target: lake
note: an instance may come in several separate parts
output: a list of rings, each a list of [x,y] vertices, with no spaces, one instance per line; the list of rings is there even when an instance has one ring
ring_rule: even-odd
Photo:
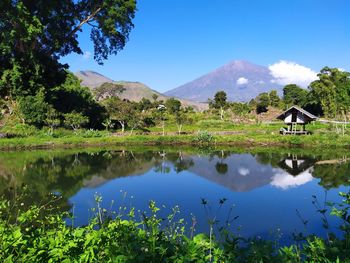
[[[135,148],[66,149],[25,151],[0,153],[0,193],[10,199],[20,195],[23,186],[27,186],[28,190],[24,205],[48,203],[50,192],[61,197],[59,204],[62,210],[74,213],[74,225],[85,225],[92,216],[91,208],[96,207],[95,194],[102,196],[102,205],[107,209],[118,210],[119,206],[133,207],[141,211],[147,210],[149,201],[154,200],[161,209],[161,215],[165,216],[170,213],[172,207],[179,206],[181,212],[179,218],[185,218],[188,228],[195,222],[196,233],[209,231],[208,221],[215,218],[218,226],[227,225],[235,233],[244,237],[279,238],[282,245],[292,240],[293,233],[314,234],[324,236],[328,233],[322,225],[326,223],[332,231],[337,233],[338,220],[327,211],[324,217],[316,210],[322,210],[329,201],[340,202],[339,191],[347,191],[349,187],[350,169],[347,153],[281,149],[243,149],[226,147],[222,148],[195,148],[174,146],[161,148],[153,147]]]

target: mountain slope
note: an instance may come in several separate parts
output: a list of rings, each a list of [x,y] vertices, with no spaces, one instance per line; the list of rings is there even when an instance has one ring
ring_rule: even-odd
[[[82,80],[82,85],[88,87],[92,90],[98,87],[104,83],[111,83],[118,84],[122,85],[125,89],[122,93],[118,95],[120,98],[127,99],[131,101],[140,101],[143,97],[153,101],[152,97],[154,93],[158,96],[158,100],[166,100],[171,97],[162,94],[152,89],[144,84],[139,82],[123,81],[114,81],[96,72],[92,71],[80,71],[75,74],[78,78]],[[187,106],[191,106],[195,109],[200,111],[204,110],[208,108],[207,104],[195,102],[183,99],[180,99],[182,105]]]
[[[90,88],[94,88],[99,86],[107,82],[112,82],[114,81],[96,72],[92,71],[79,71],[75,73],[74,73],[78,78],[82,80],[82,86],[86,86]]]
[[[248,101],[263,92],[266,92],[275,89],[280,93],[281,93],[283,86],[270,82],[273,78],[268,68],[263,66],[253,64],[247,61],[235,60],[201,77],[179,87],[163,93],[168,96],[173,96],[181,98],[188,99],[199,102],[206,102],[209,98],[213,98],[216,92],[222,90],[226,92],[229,101]]]

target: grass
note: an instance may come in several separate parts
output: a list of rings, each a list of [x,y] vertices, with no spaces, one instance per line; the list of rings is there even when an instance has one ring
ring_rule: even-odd
[[[331,131],[329,126],[318,123],[313,125],[309,125],[308,129],[314,134],[305,136],[296,136],[290,135],[284,136],[279,134],[279,129],[283,124],[235,124],[218,120],[208,120],[204,121],[199,121],[192,125],[184,126],[183,132],[188,133],[179,135],[176,132],[176,125],[171,123],[166,126],[166,136],[159,135],[161,128],[157,127],[153,127],[148,135],[141,131],[136,131],[132,135],[127,131],[123,134],[111,134],[106,132],[82,131],[76,134],[70,131],[56,131],[52,137],[41,131],[33,132],[29,135],[24,137],[6,138],[0,139],[0,149],[4,150],[9,149],[46,148],[59,147],[93,146],[118,145],[168,145],[177,144],[200,145],[204,143],[214,145],[260,146],[284,146],[289,147],[318,148],[327,148],[331,147],[346,148],[350,148],[350,134],[348,130],[344,136]],[[200,131],[206,131],[214,136],[210,141],[204,142],[198,139]]]

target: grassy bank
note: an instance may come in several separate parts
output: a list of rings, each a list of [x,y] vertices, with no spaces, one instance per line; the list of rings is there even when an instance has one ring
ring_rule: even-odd
[[[155,128],[147,133],[140,131],[135,131],[131,136],[129,132],[115,134],[106,132],[90,131],[82,131],[76,134],[68,131],[59,131],[50,136],[46,133],[42,132],[32,132],[28,134],[13,138],[0,138],[0,149],[17,149],[40,148],[65,147],[88,146],[125,145],[171,145],[175,144],[194,145],[225,145],[248,146],[281,146],[290,147],[319,148],[327,148],[331,147],[350,148],[350,135],[348,131],[344,135],[335,133],[330,127],[322,124],[310,125],[309,129],[314,134],[301,136],[286,135],[284,136],[279,134],[280,124],[240,125],[227,124],[223,122],[211,123],[202,122],[198,125],[189,126],[184,129],[185,134],[178,135],[173,126],[168,126],[163,137],[159,129]]]
[[[302,136],[284,136],[277,134],[258,134],[250,132],[251,133],[224,134],[220,135],[213,134],[210,140],[205,139],[201,140],[197,134],[187,135],[130,135],[121,135],[116,136],[112,135],[108,135],[101,137],[95,137],[89,138],[78,136],[72,136],[59,138],[32,136],[21,138],[6,138],[0,139],[0,149],[4,150],[21,149],[42,148],[65,147],[90,146],[125,145],[171,145],[175,144],[186,145],[197,145],[201,146],[212,145],[256,146],[276,146],[293,147],[316,148],[327,148],[331,147],[350,148],[350,135],[341,136],[333,134],[329,134]]]
[[[341,229],[343,233],[343,237],[337,237],[331,233],[324,239],[314,236],[299,236],[292,245],[280,247],[278,240],[269,241],[254,237],[247,239],[236,236],[224,227],[216,234],[212,231],[216,226],[215,220],[208,220],[209,235],[195,232],[195,223],[189,226],[185,224],[177,207],[173,208],[172,213],[165,218],[159,217],[159,209],[153,201],[149,202],[149,211],[137,212],[132,208],[121,207],[118,211],[108,211],[100,206],[102,198],[96,195],[96,208],[91,212],[95,213],[88,226],[78,227],[67,225],[64,218],[68,216],[68,222],[74,222],[74,218],[67,214],[57,214],[54,210],[55,199],[44,205],[24,208],[22,201],[18,199],[14,202],[0,200],[0,261],[5,262],[350,262],[350,234],[349,217],[350,193],[342,194],[344,199],[342,204],[329,204],[333,215],[338,216],[342,221]]]

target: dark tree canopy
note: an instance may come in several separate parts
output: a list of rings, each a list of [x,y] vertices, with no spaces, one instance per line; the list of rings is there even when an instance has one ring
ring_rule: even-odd
[[[270,98],[268,93],[264,92],[264,93],[259,94],[257,98],[256,112],[259,114],[268,111],[268,107],[270,104]]]
[[[125,46],[130,32],[133,27],[132,21],[136,10],[136,0],[55,0],[45,1],[39,0],[35,1],[29,0],[1,0],[0,5],[0,48],[1,52],[0,61],[0,95],[20,96],[33,95],[40,87],[51,88],[60,84],[65,80],[65,69],[67,65],[61,65],[58,59],[71,53],[83,54],[78,41],[78,33],[91,28],[90,37],[94,45],[94,59],[101,64],[110,54],[115,54]]]
[[[227,104],[227,96],[226,92],[222,91],[219,91],[215,94],[213,104],[212,106],[215,108],[219,108],[217,109],[225,107]]]
[[[172,98],[171,98],[166,101],[165,105],[167,109],[170,114],[175,114],[180,111],[181,107],[181,103],[178,99]]]
[[[283,89],[283,96],[285,104],[287,104],[288,107],[295,105],[303,106],[306,104],[307,100],[308,91],[302,88],[295,84],[287,84]]]

